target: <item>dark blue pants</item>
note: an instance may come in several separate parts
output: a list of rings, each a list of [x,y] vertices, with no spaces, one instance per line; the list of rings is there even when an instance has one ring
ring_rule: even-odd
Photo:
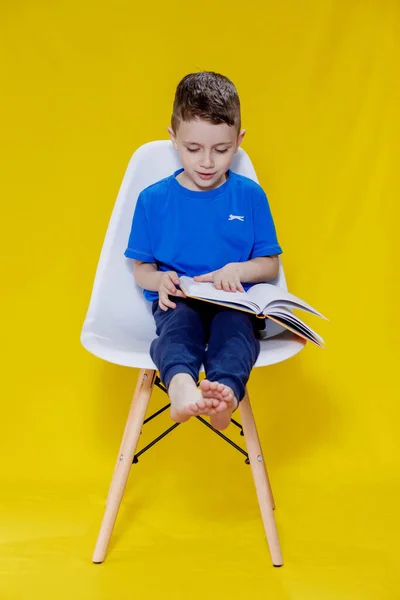
[[[260,343],[256,336],[258,330],[264,326],[264,322],[247,313],[196,300],[170,297],[177,304],[176,309],[161,310],[158,305],[158,301],[153,302],[152,310],[156,325],[157,338],[151,343],[150,354],[160,373],[160,377],[167,389],[173,376],[178,373],[188,373],[197,383],[200,367],[204,363],[207,378],[211,381],[217,381],[231,387],[239,401],[243,399],[247,382],[260,350]]]

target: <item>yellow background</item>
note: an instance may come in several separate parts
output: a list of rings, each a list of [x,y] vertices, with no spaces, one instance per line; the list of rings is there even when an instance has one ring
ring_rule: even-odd
[[[130,2],[129,1],[2,2],[0,10],[1,87],[1,340],[2,358],[0,600],[33,599],[184,598],[302,600],[400,599],[399,562],[399,257],[399,121],[400,8],[395,0],[276,2]],[[285,561],[283,569],[272,569],[249,470],[236,452],[195,421],[181,427],[143,457],[133,469],[105,564],[91,565],[91,557],[120,440],[138,372],[105,363],[87,353],[78,343],[100,250],[117,191],[132,152],[145,142],[166,137],[175,86],[184,73],[202,69],[217,70],[232,78],[241,94],[246,149],[268,194],[284,253],[284,264],[290,288],[330,317],[331,324],[313,322],[328,342],[325,353],[311,346],[289,362],[254,372],[249,388],[277,503],[276,517]],[[144,429],[142,444],[170,424],[167,414]],[[165,399],[157,390],[151,405],[158,408]]]

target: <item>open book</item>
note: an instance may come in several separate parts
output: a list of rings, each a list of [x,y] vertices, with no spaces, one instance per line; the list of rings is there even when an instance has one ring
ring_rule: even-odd
[[[268,318],[301,337],[321,347],[324,345],[324,340],[296,315],[293,313],[293,309],[300,309],[317,316],[326,319],[323,315],[309,305],[286,290],[275,285],[264,283],[253,285],[248,292],[228,292],[216,289],[212,283],[196,282],[191,277],[184,276],[180,278],[180,287],[185,296],[192,298],[206,301],[251,313],[260,318]]]

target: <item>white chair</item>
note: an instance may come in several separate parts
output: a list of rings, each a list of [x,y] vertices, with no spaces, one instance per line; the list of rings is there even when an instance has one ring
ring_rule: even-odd
[[[151,303],[143,299],[142,290],[134,283],[132,262],[124,256],[138,194],[149,185],[171,174],[181,166],[177,155],[170,141],[156,141],[144,145],[135,152],[130,161],[119,192],[106,234],[97,269],[91,298],[81,337],[82,344],[91,353],[109,362],[141,369],[125,429],[109,493],[105,512],[93,557],[95,563],[103,562],[122,498],[132,462],[137,462],[136,448],[154,384],[162,388],[154,364],[149,355],[149,347],[155,336],[155,327],[151,312]],[[259,504],[273,565],[280,567],[283,563],[273,512],[275,506],[249,399],[247,393],[240,405],[241,425],[235,421],[244,433],[248,454],[241,450],[248,458],[252,471]],[[261,350],[255,368],[276,363],[292,357],[304,347],[305,341],[268,321],[268,330],[261,342]],[[241,148],[236,155],[232,165],[232,170],[257,181],[256,173],[247,154]],[[287,288],[283,271],[280,265],[280,271],[275,283]],[[211,427],[204,419],[198,417],[206,424]]]

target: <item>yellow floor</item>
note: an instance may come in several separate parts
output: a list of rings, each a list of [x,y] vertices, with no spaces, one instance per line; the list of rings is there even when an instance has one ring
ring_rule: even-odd
[[[393,520],[399,501],[399,488],[385,481],[364,483],[327,471],[314,481],[301,476],[302,466],[269,469],[277,506],[275,513],[285,562],[282,568],[272,568],[263,531],[250,472],[241,455],[196,421],[180,427],[141,458],[132,471],[106,560],[102,565],[91,564],[91,557],[103,511],[110,473],[105,470],[100,482],[83,485],[47,483],[15,486],[12,491],[1,495],[1,566],[0,599],[7,600],[35,598],[64,600],[111,599],[120,596],[145,598],[188,599],[203,598],[297,600],[395,600],[399,599],[398,551],[399,523]],[[239,443],[243,440],[233,427],[232,438]],[[170,423],[165,415],[154,430]],[[207,461],[200,448],[207,443]],[[175,449],[182,443],[181,453]]]

